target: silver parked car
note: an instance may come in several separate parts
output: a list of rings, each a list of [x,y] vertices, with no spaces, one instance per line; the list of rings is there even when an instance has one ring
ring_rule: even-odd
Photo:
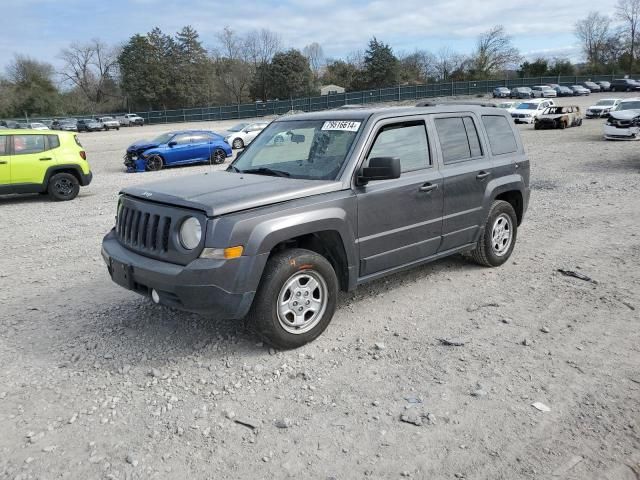
[[[557,97],[557,93],[551,86],[545,85],[541,85],[537,86],[530,87],[533,93],[533,97],[538,98],[553,98]]]
[[[496,87],[493,91],[493,98],[507,98],[510,96],[511,92],[509,88],[505,87]]]

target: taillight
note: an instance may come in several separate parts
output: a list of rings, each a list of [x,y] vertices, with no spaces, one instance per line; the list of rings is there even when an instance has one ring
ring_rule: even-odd
[[[82,149],[79,153],[82,159],[85,160],[87,159],[86,152],[83,150]]]

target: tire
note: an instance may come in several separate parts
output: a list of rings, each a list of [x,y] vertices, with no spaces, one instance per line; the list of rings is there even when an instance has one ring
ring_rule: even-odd
[[[224,150],[220,149],[216,149],[211,153],[210,157],[210,161],[214,164],[219,165],[224,163],[226,159],[226,153]]]
[[[241,138],[237,138],[233,140],[232,144],[232,148],[235,149],[241,149],[245,147],[244,142]]]
[[[478,242],[476,248],[470,252],[471,257],[478,264],[489,267],[496,267],[502,265],[508,260],[512,253],[516,242],[517,234],[517,216],[511,204],[505,201],[497,200],[492,203],[485,225],[484,231]]]
[[[49,180],[47,188],[47,192],[51,199],[58,201],[66,201],[73,200],[78,195],[80,187],[78,179],[73,174],[62,172],[53,175]]]
[[[576,126],[578,126],[578,127],[582,125],[583,119],[581,118],[576,121]]]
[[[567,123],[563,121],[560,121],[559,124],[559,128],[561,129],[565,129],[567,127]]]
[[[164,165],[164,161],[162,157],[159,155],[155,154],[148,157],[146,164],[146,167],[148,171],[158,171],[162,169]]]
[[[540,130],[540,125],[537,121],[535,124],[534,122],[534,129],[536,130]]]
[[[338,281],[334,269],[326,258],[310,250],[296,248],[272,255],[268,261],[247,319],[248,326],[258,334],[264,341],[278,349],[288,349],[297,348],[314,340],[327,328],[335,312],[338,289]],[[304,306],[302,302],[308,304],[315,299],[316,309]],[[301,318],[297,318],[293,310],[298,308],[307,310],[301,310]],[[316,286],[306,287],[312,280]],[[299,307],[296,298],[303,299]],[[299,326],[292,325],[297,321],[301,322]]]

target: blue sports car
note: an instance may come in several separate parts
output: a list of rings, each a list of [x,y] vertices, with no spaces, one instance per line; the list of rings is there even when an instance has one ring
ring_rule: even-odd
[[[179,165],[208,162],[219,164],[224,163],[225,159],[232,156],[231,146],[225,142],[223,137],[211,131],[199,130],[183,130],[164,133],[151,141],[138,142],[128,147],[125,157],[125,166],[133,168],[137,159],[144,159],[146,163],[146,169],[150,171],[156,171],[161,169],[165,166]]]

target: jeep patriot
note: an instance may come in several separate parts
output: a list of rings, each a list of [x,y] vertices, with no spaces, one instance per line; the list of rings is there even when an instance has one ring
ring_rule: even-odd
[[[346,110],[291,115],[275,120],[224,171],[205,173],[123,189],[118,202],[115,226],[104,238],[102,254],[113,282],[151,298],[155,303],[189,311],[213,314],[219,318],[247,319],[248,325],[270,344],[279,348],[295,348],[313,340],[325,330],[335,313],[338,289],[349,291],[366,282],[454,254],[464,253],[483,266],[498,267],[510,258],[529,199],[529,164],[518,132],[508,114],[500,109],[473,105],[446,105]]]

